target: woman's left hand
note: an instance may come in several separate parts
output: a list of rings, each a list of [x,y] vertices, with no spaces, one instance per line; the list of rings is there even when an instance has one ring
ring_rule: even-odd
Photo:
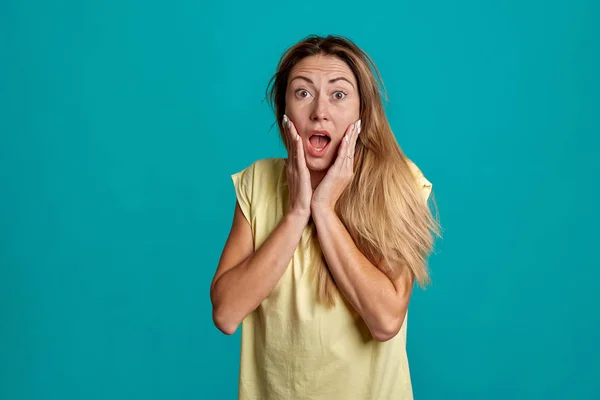
[[[333,164],[329,169],[326,175],[314,191],[312,196],[311,207],[312,212],[325,209],[333,211],[336,203],[344,190],[352,180],[354,176],[354,153],[358,136],[361,130],[361,120],[349,126],[338,150],[337,158]]]

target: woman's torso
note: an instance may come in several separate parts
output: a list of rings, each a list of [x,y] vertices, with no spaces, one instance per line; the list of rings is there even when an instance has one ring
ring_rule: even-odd
[[[342,298],[338,298],[334,309],[328,309],[318,304],[316,296],[316,283],[308,272],[312,263],[310,229],[305,229],[300,242],[287,269],[268,297],[242,322],[242,331],[239,388],[239,398],[243,400],[252,399],[268,400],[273,399],[291,400],[298,399],[324,400],[335,399],[413,399],[406,349],[406,319],[398,335],[384,343],[375,341],[361,318]],[[233,177],[238,195],[246,196],[247,204],[242,209],[251,222],[255,248],[259,248],[284,216],[289,203],[289,198],[283,159],[265,159],[258,161]]]

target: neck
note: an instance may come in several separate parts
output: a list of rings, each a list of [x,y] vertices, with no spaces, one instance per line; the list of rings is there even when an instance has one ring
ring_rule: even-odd
[[[314,191],[326,174],[327,171],[310,171],[311,182],[312,190]]]

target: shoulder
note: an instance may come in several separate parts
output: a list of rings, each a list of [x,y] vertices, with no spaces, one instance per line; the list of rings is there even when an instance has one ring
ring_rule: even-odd
[[[267,158],[263,159],[260,159],[253,162],[241,170],[235,173],[234,175],[248,177],[245,179],[255,179],[264,178],[268,175],[276,173],[281,170],[284,165],[284,160],[280,158]]]
[[[417,164],[410,159],[407,158],[407,162],[409,169],[410,170],[412,174],[418,182],[423,183],[432,184],[427,179],[420,168],[417,165]]]
[[[266,158],[255,161],[251,166],[254,168],[254,173],[260,176],[270,175],[274,174],[278,174],[282,169],[284,165],[284,160],[281,158]]]
[[[277,188],[285,170],[284,158],[266,158],[257,160],[253,162],[242,170],[232,175],[236,185],[243,186],[248,193],[250,198],[259,193],[263,193],[273,191]]]
[[[242,211],[249,222],[255,219],[257,211],[277,190],[280,185],[279,182],[281,179],[284,163],[283,159],[272,158],[256,160],[246,167],[231,175],[234,185],[238,202]]]
[[[406,160],[409,168],[412,174],[419,189],[421,189],[423,196],[426,201],[429,196],[432,189],[432,184],[425,176],[421,169],[417,166],[415,162],[407,158]]]

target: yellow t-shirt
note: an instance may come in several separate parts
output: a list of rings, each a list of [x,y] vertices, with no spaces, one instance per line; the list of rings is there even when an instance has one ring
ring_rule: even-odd
[[[399,333],[392,339],[383,343],[375,341],[360,316],[343,299],[339,299],[333,309],[327,309],[317,303],[315,283],[308,273],[311,260],[309,229],[305,229],[300,242],[285,272],[270,294],[242,323],[239,392],[239,400],[342,400],[413,399],[406,349],[406,318]],[[252,228],[255,250],[259,248],[283,217],[289,206],[289,195],[283,159],[261,159],[232,177],[240,207]],[[423,188],[425,199],[429,194],[432,186],[413,163],[413,169]]]

